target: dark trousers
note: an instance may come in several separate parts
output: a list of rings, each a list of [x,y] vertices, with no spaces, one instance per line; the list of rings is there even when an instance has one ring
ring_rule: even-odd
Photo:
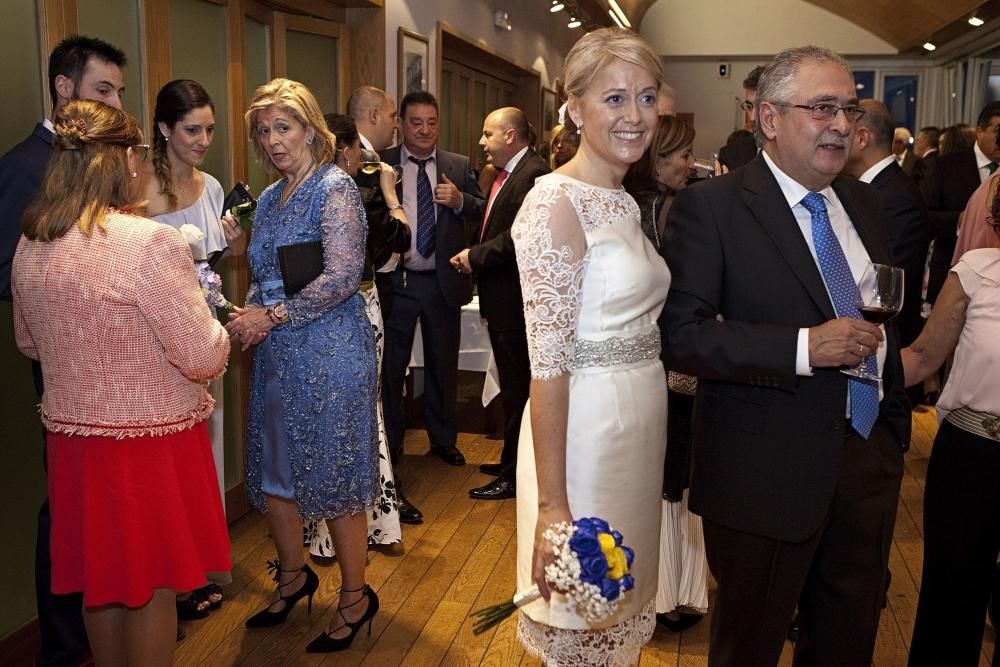
[[[461,309],[445,303],[435,272],[419,273],[401,269],[392,273],[393,300],[391,312],[385,323],[385,343],[382,393],[384,414],[390,453],[395,462],[402,453],[406,424],[403,402],[404,379],[411,354],[415,328],[418,318],[421,324],[425,367],[424,372],[425,423],[432,448],[455,446],[457,439],[456,414],[458,354],[460,341]]]
[[[499,378],[502,402],[504,410],[504,443],[500,463],[504,467],[502,475],[514,480],[516,468],[518,441],[523,413],[529,396],[531,375],[526,335],[525,329],[499,330],[487,326]]]
[[[82,594],[56,595],[51,592],[52,564],[50,546],[51,516],[47,497],[43,502],[38,515],[35,562],[35,590],[41,646],[34,663],[39,667],[79,665],[88,652],[88,641],[82,615]],[[32,362],[33,377],[37,395],[41,396],[44,390],[40,364]],[[43,449],[43,467],[47,470],[47,458]],[[43,444],[45,434],[43,430]]]
[[[379,300],[383,323],[386,322],[392,310],[393,294],[391,273],[380,273],[376,272],[374,276],[374,281]]]
[[[668,390],[668,399],[667,446],[664,463],[663,498],[671,502],[680,502],[683,498],[683,491],[689,487],[691,464],[691,439],[694,402],[694,396]]]
[[[958,667],[979,665],[986,613],[996,570],[996,563],[1000,546],[1000,443],[967,432],[945,421],[938,432],[928,464],[924,502],[924,555],[922,580],[909,662],[909,667],[940,666]],[[995,650],[992,663],[1000,666],[1000,650]]]
[[[868,442],[854,435],[845,438],[842,469],[831,507],[817,532],[803,543],[791,543],[735,530],[707,519],[703,521],[709,567],[719,584],[711,621],[709,667],[772,667],[777,664],[797,603],[800,615],[800,638],[795,647],[794,666],[869,667],[873,655],[902,472],[902,453],[880,421]]]

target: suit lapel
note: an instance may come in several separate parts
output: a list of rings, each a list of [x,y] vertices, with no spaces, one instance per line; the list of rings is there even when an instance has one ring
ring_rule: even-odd
[[[490,207],[488,216],[485,223],[483,238],[485,238],[489,229],[494,213],[499,203],[513,191],[512,184],[535,153],[530,148],[518,162],[513,170],[509,173],[507,178],[497,195],[494,201],[490,204],[487,194],[487,203]]]
[[[863,212],[858,203],[844,185],[844,179],[849,177],[840,176],[834,181],[833,187],[861,240],[872,262],[881,263],[888,261],[888,254],[880,239],[877,226],[880,221],[872,218]]]
[[[836,316],[820,272],[783,193],[763,158],[759,155],[744,167],[743,199],[759,223],[770,237],[802,285],[807,291],[817,306],[829,320]]]

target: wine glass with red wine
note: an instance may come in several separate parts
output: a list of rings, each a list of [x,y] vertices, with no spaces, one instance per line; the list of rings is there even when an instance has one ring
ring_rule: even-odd
[[[899,267],[874,263],[867,267],[858,286],[858,308],[863,319],[877,325],[882,325],[897,315],[903,306],[904,292],[904,270]],[[853,368],[842,370],[842,372],[853,377],[881,382],[881,378],[877,375],[865,372],[863,363]]]

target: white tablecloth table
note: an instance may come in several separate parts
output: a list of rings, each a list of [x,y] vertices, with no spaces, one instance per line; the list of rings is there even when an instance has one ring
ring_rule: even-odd
[[[470,303],[462,307],[461,318],[461,336],[458,365],[459,370],[481,372],[486,373],[482,396],[482,403],[485,408],[500,392],[499,378],[485,321],[481,318],[478,297],[476,295]],[[415,332],[409,368],[424,367],[423,345],[421,327],[418,320]]]

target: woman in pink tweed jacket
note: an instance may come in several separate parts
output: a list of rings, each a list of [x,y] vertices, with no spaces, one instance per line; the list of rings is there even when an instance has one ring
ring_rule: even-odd
[[[97,664],[169,665],[176,635],[175,592],[189,591],[205,584],[205,572],[230,570],[229,544],[205,422],[214,407],[206,383],[224,372],[231,344],[223,326],[212,317],[200,291],[188,246],[176,230],[127,212],[136,202],[135,177],[144,148],[140,128],[133,117],[99,102],[76,100],[55,114],[55,147],[41,193],[24,216],[24,232],[12,265],[16,342],[23,353],[41,362],[45,386],[40,415],[47,432],[48,480],[52,519],[52,590],[56,593],[83,592],[85,625]]]

